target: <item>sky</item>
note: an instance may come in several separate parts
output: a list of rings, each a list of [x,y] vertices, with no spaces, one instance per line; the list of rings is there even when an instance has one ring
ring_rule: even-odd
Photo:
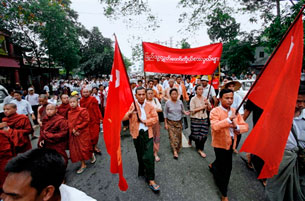
[[[187,42],[191,44],[191,47],[197,47],[207,45],[211,43],[207,33],[207,28],[204,24],[202,28],[193,33],[179,32],[179,30],[183,29],[185,24],[178,23],[178,19],[181,12],[180,8],[177,7],[178,0],[150,0],[148,1],[152,11],[160,20],[160,28],[154,31],[146,31],[141,28],[145,20],[141,17],[136,17],[132,24],[126,22],[126,18],[122,20],[113,20],[106,18],[103,14],[103,7],[99,2],[99,0],[72,0],[72,4],[71,6],[79,15],[79,20],[87,29],[91,30],[93,26],[97,26],[104,36],[114,40],[113,34],[116,33],[120,47],[122,53],[130,59],[132,55],[132,47],[142,42],[142,40],[146,42],[163,42],[164,45],[168,46],[177,47],[178,42],[185,38]],[[241,31],[247,31],[259,28],[262,24],[251,24],[248,22],[249,16],[236,16],[236,20],[241,24]]]

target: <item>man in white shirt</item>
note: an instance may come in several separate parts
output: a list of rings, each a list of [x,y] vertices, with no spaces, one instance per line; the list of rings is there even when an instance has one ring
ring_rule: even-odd
[[[34,92],[34,88],[29,88],[28,90],[29,94],[25,96],[25,100],[29,102],[31,106],[33,111],[34,111],[34,115],[37,116],[37,112],[39,105],[39,96],[38,94]],[[35,125],[38,124],[36,118],[34,122]]]
[[[54,150],[48,149],[34,149],[19,155],[8,162],[5,169],[8,174],[3,185],[3,193],[1,197],[3,201],[16,200],[16,196],[19,200],[28,201],[96,201],[94,198],[90,197],[83,192],[72,187],[62,184],[65,176],[66,168],[65,162],[62,156]]]
[[[213,104],[216,105],[217,105],[218,101],[217,102],[216,94],[215,90],[213,86],[210,87],[210,84],[208,84],[209,81],[208,76],[205,75],[201,77],[201,84],[203,87],[203,96],[207,98],[209,100],[213,99]],[[210,95],[209,96],[209,97],[206,96]],[[210,90],[210,94],[209,92]]]
[[[18,114],[22,114],[27,115],[25,116],[31,115],[32,119],[35,120],[36,118],[33,111],[31,106],[29,102],[25,100],[24,100],[20,97],[22,97],[22,92],[20,91],[15,91],[14,94],[14,98],[16,98],[9,103],[13,103],[16,104],[17,108],[17,112]]]
[[[3,102],[4,104],[4,105],[9,103],[14,99],[13,95],[14,97],[14,92],[15,90],[11,88],[9,88],[8,91],[9,95],[5,97]]]

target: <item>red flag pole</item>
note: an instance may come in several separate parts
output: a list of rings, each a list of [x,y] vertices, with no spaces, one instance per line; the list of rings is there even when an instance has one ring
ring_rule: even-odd
[[[271,55],[264,66],[257,78],[254,82],[246,95],[243,99],[241,103],[238,108],[237,107],[236,114],[237,114],[239,110],[242,106],[250,94],[250,93],[253,89],[259,79],[265,70],[267,65],[268,65],[271,60],[279,48],[290,31],[293,27],[294,25],[297,21],[302,15],[303,11],[305,7],[305,5],[304,4],[296,17],[293,22],[288,29],[275,49],[272,53]]]
[[[137,116],[139,123],[140,121],[140,120],[137,109],[136,104],[132,90],[131,90],[129,77],[127,73],[127,71],[124,63],[125,70],[125,74],[128,79],[129,88],[132,95],[134,105],[135,109],[135,111],[137,112]],[[115,33],[113,34],[114,36],[117,44],[117,38]],[[120,49],[118,45],[118,49],[121,55],[122,55]]]

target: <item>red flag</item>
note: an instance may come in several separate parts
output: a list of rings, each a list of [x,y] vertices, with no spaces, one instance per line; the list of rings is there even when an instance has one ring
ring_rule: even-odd
[[[119,186],[120,190],[125,191],[128,189],[128,185],[123,175],[123,170],[121,154],[121,145],[120,138],[121,126],[121,122],[124,116],[128,110],[133,101],[133,98],[129,83],[129,81],[119,47],[116,39],[115,43],[115,47],[114,58],[111,75],[111,80],[109,84],[109,90],[107,99],[107,103],[103,125],[104,127],[104,139],[107,151],[111,158],[111,162],[110,169],[111,173],[119,173]]]
[[[144,66],[144,71],[151,72],[164,73],[179,74],[202,75],[206,75],[213,74],[215,70],[219,64],[222,51],[222,43],[218,43],[196,48],[183,49],[179,49],[171,48],[152,43],[143,42]]]
[[[248,98],[258,106],[264,110],[256,125],[242,146],[241,151],[249,152],[258,156],[264,160],[264,166],[258,178],[270,178],[278,173],[279,166],[282,159],[290,130],[292,125],[300,80],[303,56],[303,33],[302,10],[285,35],[280,44],[270,57],[266,65],[264,70],[253,87],[253,89],[250,93]]]

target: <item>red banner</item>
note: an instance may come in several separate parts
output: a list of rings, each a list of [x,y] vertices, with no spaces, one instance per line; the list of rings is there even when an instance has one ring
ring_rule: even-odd
[[[221,56],[222,50],[222,43],[218,43],[200,47],[196,48],[183,49],[179,49],[171,48],[152,43],[143,42],[144,66],[144,71],[149,72],[163,73],[178,74],[201,75],[206,75],[213,74],[215,70],[219,64]]]

